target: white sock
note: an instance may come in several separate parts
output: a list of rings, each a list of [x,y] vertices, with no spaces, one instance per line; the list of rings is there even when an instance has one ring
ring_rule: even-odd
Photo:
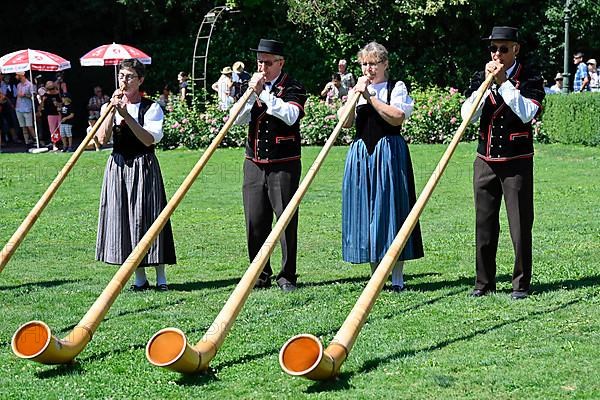
[[[404,261],[398,260],[395,265],[392,272],[392,285],[394,286],[398,286],[403,287],[404,285],[403,272]]]
[[[138,267],[135,271],[135,282],[134,284],[139,287],[145,284],[147,280],[145,269],[146,268],[140,267]]]
[[[157,285],[167,284],[166,274],[165,270],[165,266],[164,264],[160,264],[155,267],[156,271],[156,275]]]

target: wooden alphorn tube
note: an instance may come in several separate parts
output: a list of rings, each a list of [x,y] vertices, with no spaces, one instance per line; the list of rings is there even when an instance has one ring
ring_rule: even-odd
[[[339,374],[341,365],[347,357],[379,294],[382,288],[405,245],[433,191],[438,183],[464,132],[493,78],[491,73],[478,90],[476,100],[467,118],[463,120],[446,151],[443,155],[397,235],[348,316],[328,347],[324,349],[319,339],[312,334],[300,334],[289,339],[280,350],[279,361],[283,370],[290,375],[303,377],[314,380],[325,380],[333,378]]]
[[[235,119],[254,91],[250,88],[233,108],[231,116],[214,139],[160,214],[117,272],[99,297],[71,333],[61,340],[51,335],[50,329],[46,324],[40,321],[31,321],[21,326],[14,335],[11,342],[13,351],[18,357],[35,361],[46,364],[59,364],[71,362],[85,347],[115,300],[141,261],[147,253],[150,247],[186,194],[232,125]]]
[[[345,121],[361,93],[356,93],[350,97],[339,121],[322,149],[308,171],[291,200],[273,228],[259,252],[246,271],[224,306],[201,340],[193,347],[189,345],[184,333],[180,330],[175,328],[165,328],[156,333],[149,341],[146,347],[146,356],[151,364],[184,373],[204,372],[224,341],[235,320],[245,303],[267,261],[270,257],[276,244],[295,213],[300,203],[334,143]]]
[[[110,105],[101,115],[90,131],[47,189],[15,232],[8,241],[0,253],[0,273],[2,271],[44,209],[48,204],[75,164],[78,160],[88,144],[111,111],[114,106]]]

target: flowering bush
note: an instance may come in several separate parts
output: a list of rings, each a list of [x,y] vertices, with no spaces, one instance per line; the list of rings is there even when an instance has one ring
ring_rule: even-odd
[[[415,102],[414,110],[410,119],[406,121],[404,125],[403,134],[407,140],[413,143],[449,143],[456,132],[462,121],[460,114],[460,110],[465,98],[454,88],[448,88],[444,89],[435,87],[424,89],[417,89],[410,93]],[[477,124],[469,124],[466,129],[462,140],[473,140],[477,138]]]
[[[307,100],[305,107],[305,115],[301,121],[301,128],[302,144],[307,145],[323,145],[332,133],[338,121],[336,114],[338,109],[342,106],[342,102],[338,100],[331,105],[328,105],[317,97],[311,95]],[[349,144],[352,140],[351,131],[348,129],[342,129],[336,140],[336,144]]]
[[[171,149],[179,147],[185,147],[191,149],[195,149],[207,147],[217,135],[228,119],[228,112],[220,110],[213,100],[204,106],[199,100],[200,96],[194,99],[191,105],[174,98],[167,104],[163,127],[164,137],[158,145],[163,149]],[[247,126],[232,125],[222,141],[220,147],[238,147],[244,144]]]
[[[414,90],[411,95],[415,101],[415,107],[411,118],[404,124],[403,133],[407,140],[413,143],[448,143],[456,132],[460,124],[460,108],[465,99],[455,88],[443,89],[434,87],[423,90]],[[211,98],[207,104],[202,103],[203,96],[199,95],[190,105],[173,98],[167,105],[164,126],[164,137],[158,146],[164,149],[183,147],[194,149],[208,147],[228,119],[228,112],[218,109],[216,100]],[[332,133],[338,121],[336,113],[343,103],[338,101],[331,105],[327,105],[316,96],[310,95],[305,105],[305,115],[301,121],[302,145],[323,145]],[[247,132],[247,125],[233,125],[221,143],[221,147],[238,147],[244,145]],[[353,140],[354,128],[341,130],[335,144],[348,144]],[[477,136],[477,124],[470,124],[466,130],[463,140],[474,140]]]

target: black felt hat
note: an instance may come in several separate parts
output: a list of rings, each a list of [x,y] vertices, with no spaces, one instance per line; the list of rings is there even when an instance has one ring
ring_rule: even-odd
[[[283,49],[283,43],[275,40],[265,39],[260,39],[259,46],[255,49],[249,49],[261,53],[266,53],[270,54],[283,56],[285,55]]]
[[[493,27],[491,34],[487,37],[482,38],[482,40],[490,41],[493,40],[499,40],[508,41],[519,42],[518,29],[513,27],[503,26]]]

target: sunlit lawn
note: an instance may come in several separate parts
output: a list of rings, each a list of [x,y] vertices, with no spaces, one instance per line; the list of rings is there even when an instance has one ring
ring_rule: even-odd
[[[287,376],[277,364],[280,346],[295,333],[313,333],[329,344],[368,281],[368,266],[343,263],[340,248],[341,179],[346,147],[334,148],[300,207],[299,257],[299,291],[284,295],[276,287],[252,293],[206,376],[187,377],[149,365],[143,349],[154,332],[170,325],[184,330],[192,344],[200,339],[221,308],[248,265],[241,198],[242,149],[219,149],[172,218],[179,265],[168,268],[169,293],[123,291],[74,365],[47,366],[19,359],[10,351],[10,337],[21,324],[34,319],[46,321],[57,336],[64,337],[82,317],[112,277],[117,268],[94,262],[98,199],[107,152],[86,152],[0,276],[0,304],[3,310],[0,327],[0,398],[311,398],[408,398],[413,399],[600,398],[600,149],[555,145],[536,145],[535,176],[534,272],[532,297],[518,302],[509,298],[513,256],[504,211],[499,255],[499,292],[479,300],[467,297],[474,280],[474,222],[471,179],[474,144],[461,144],[421,218],[426,258],[406,264],[407,291],[399,295],[383,291],[336,381],[321,383]],[[67,154],[0,154],[0,247],[4,245],[67,160]],[[172,151],[158,153],[170,197],[199,158],[199,152]],[[418,190],[424,185],[446,146],[411,145]],[[306,171],[320,149],[304,148],[303,165]]]

